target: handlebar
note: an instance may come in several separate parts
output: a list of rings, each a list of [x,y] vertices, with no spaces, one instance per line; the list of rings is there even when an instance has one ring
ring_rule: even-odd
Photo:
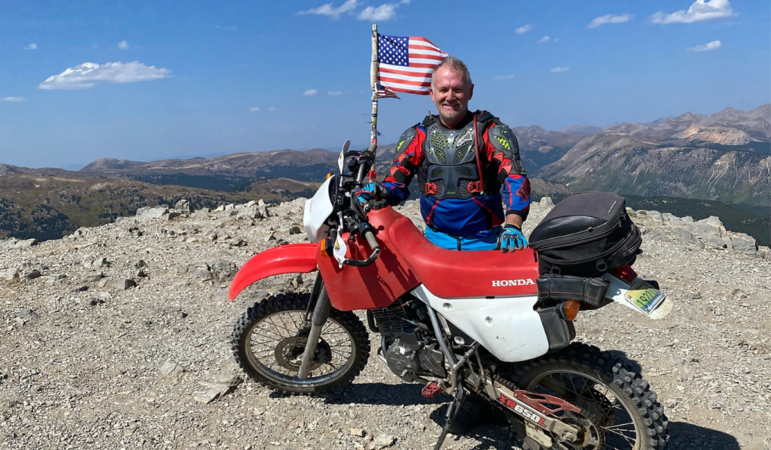
[[[351,192],[350,199],[351,209],[354,214],[352,228],[357,228],[362,238],[368,243],[373,253],[366,259],[363,260],[344,258],[342,264],[360,267],[368,266],[375,262],[381,252],[379,245],[376,240],[372,229],[368,222],[367,216],[368,208]],[[349,162],[348,166],[353,176],[353,184],[347,186],[354,189],[360,189],[375,161],[374,154],[366,150],[361,152],[349,151],[347,155],[357,156]],[[343,225],[343,213],[340,212],[339,224]]]
[[[345,258],[342,264],[350,265],[358,267],[365,267],[370,265],[375,262],[379,255],[381,251],[379,245],[375,239],[374,234],[370,229],[367,229],[362,232],[362,235],[369,245],[373,251],[371,255],[365,260],[361,260]]]
[[[373,251],[378,250],[379,252],[379,245],[375,239],[374,234],[371,230],[367,229],[362,234],[365,239]]]

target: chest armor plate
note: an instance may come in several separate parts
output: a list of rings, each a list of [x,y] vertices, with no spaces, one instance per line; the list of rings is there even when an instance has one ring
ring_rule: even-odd
[[[420,177],[421,191],[425,194],[431,195],[440,200],[447,198],[467,199],[479,193],[480,178],[476,158],[474,125],[472,121],[462,129],[452,130],[442,127],[438,120],[426,128],[426,138],[424,142],[425,167],[419,173]]]

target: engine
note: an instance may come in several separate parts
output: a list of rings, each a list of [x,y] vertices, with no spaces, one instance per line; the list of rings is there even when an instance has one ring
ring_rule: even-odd
[[[383,349],[385,361],[392,372],[406,381],[415,382],[426,376],[445,378],[446,374],[443,355],[431,329],[425,305],[415,298],[399,299],[389,307],[371,311],[372,317],[384,341]]]

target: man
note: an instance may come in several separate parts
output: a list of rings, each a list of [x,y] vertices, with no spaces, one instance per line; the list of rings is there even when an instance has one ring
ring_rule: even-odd
[[[505,252],[527,247],[527,241],[521,231],[521,225],[528,215],[530,203],[530,185],[520,159],[517,140],[510,128],[487,111],[470,112],[467,105],[473,94],[474,87],[466,64],[451,55],[438,64],[434,70],[429,92],[439,116],[429,115],[423,121],[404,132],[398,142],[393,165],[381,186],[367,185],[363,194],[385,196],[389,204],[395,205],[409,198],[409,185],[414,176],[418,176],[421,193],[420,200],[421,212],[427,226],[426,237],[437,246],[455,250],[492,250],[498,248]],[[503,202],[507,205],[504,215]]]
[[[453,250],[493,250],[499,248],[503,252],[526,248],[527,242],[521,231],[521,225],[528,215],[530,203],[530,184],[520,159],[517,140],[510,128],[487,111],[469,112],[468,107],[474,88],[467,66],[457,58],[448,56],[434,68],[429,92],[438,112],[438,116],[429,115],[423,121],[404,132],[398,142],[393,164],[381,187],[371,182],[358,195],[366,199],[374,196],[385,197],[390,205],[395,205],[407,199],[410,195],[408,187],[414,176],[418,176],[421,191],[420,202],[422,216],[427,226],[425,235],[434,245]],[[465,432],[483,415],[490,420],[488,403],[471,393],[463,402],[448,430],[455,435]]]

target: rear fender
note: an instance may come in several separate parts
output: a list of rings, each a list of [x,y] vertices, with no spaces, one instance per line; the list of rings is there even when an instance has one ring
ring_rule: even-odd
[[[662,292],[652,286],[644,280],[634,275],[634,279],[630,282],[617,277],[608,273],[601,276],[610,283],[606,293],[606,298],[612,299],[613,301],[631,309],[652,319],[657,320],[665,318],[673,309],[673,302]],[[645,289],[649,298],[645,299],[645,305],[636,305],[633,299],[639,296],[638,292]]]
[[[308,273],[317,269],[316,255],[318,250],[318,244],[306,243],[298,243],[274,247],[259,253],[253,257],[242,266],[235,276],[229,288],[228,298],[232,301],[247,287],[255,282],[268,277],[288,273]]]

